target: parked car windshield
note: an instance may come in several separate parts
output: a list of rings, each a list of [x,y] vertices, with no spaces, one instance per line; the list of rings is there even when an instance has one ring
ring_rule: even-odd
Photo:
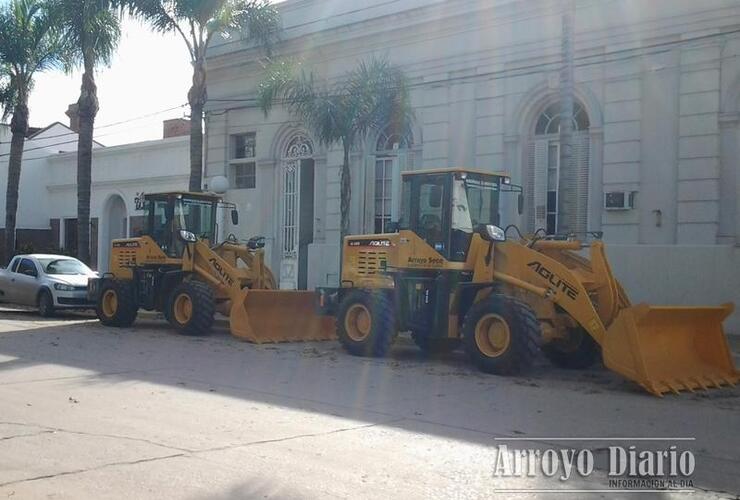
[[[55,258],[46,258],[44,259],[38,259],[38,260],[46,274],[55,275],[83,275],[90,274],[91,270],[83,263],[75,259],[67,258],[63,259]]]

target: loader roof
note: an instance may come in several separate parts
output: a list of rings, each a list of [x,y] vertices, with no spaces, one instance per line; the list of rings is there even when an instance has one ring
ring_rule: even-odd
[[[461,167],[444,167],[442,168],[434,168],[402,172],[401,176],[412,175],[416,175],[442,173],[469,173],[505,177],[509,177],[509,173],[498,171],[487,171],[480,169]]]
[[[199,192],[177,191],[171,191],[169,192],[146,193],[144,198],[156,197],[169,196],[173,195],[176,196],[180,195],[182,196],[186,196],[190,198],[197,198],[209,200],[219,200],[223,197],[219,194],[208,192]]]

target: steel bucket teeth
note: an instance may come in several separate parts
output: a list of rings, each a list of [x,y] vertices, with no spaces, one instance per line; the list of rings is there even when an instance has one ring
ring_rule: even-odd
[[[729,304],[717,307],[685,307],[651,306],[643,304],[621,310],[608,329],[602,344],[604,360],[607,367],[636,382],[650,392],[659,396],[668,392],[678,394],[682,391],[706,390],[711,387],[734,386],[740,379],[740,373],[735,369],[728,343],[722,328],[722,321],[733,311],[733,306]]]

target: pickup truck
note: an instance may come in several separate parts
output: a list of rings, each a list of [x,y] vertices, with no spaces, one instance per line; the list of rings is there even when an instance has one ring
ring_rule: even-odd
[[[97,273],[75,258],[61,255],[32,254],[28,255],[16,255],[6,269],[0,269],[0,302],[26,306],[37,307],[41,316],[52,316],[57,309],[85,309],[94,307],[86,298],[88,279],[97,277]]]

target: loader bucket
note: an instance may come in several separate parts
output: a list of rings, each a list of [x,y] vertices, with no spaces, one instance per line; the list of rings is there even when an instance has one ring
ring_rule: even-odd
[[[243,289],[237,299],[232,302],[230,314],[230,328],[232,335],[244,340],[255,343],[298,342],[336,339],[334,317],[318,315],[315,310],[316,296],[315,292],[283,290],[255,290]]]
[[[654,306],[642,304],[621,310],[606,332],[602,344],[604,362],[607,367],[636,382],[653,394],[659,396],[667,392],[691,391],[738,383],[740,373],[735,369],[728,343],[723,331],[722,322],[733,310],[733,304],[727,304],[717,307],[688,307]]]

